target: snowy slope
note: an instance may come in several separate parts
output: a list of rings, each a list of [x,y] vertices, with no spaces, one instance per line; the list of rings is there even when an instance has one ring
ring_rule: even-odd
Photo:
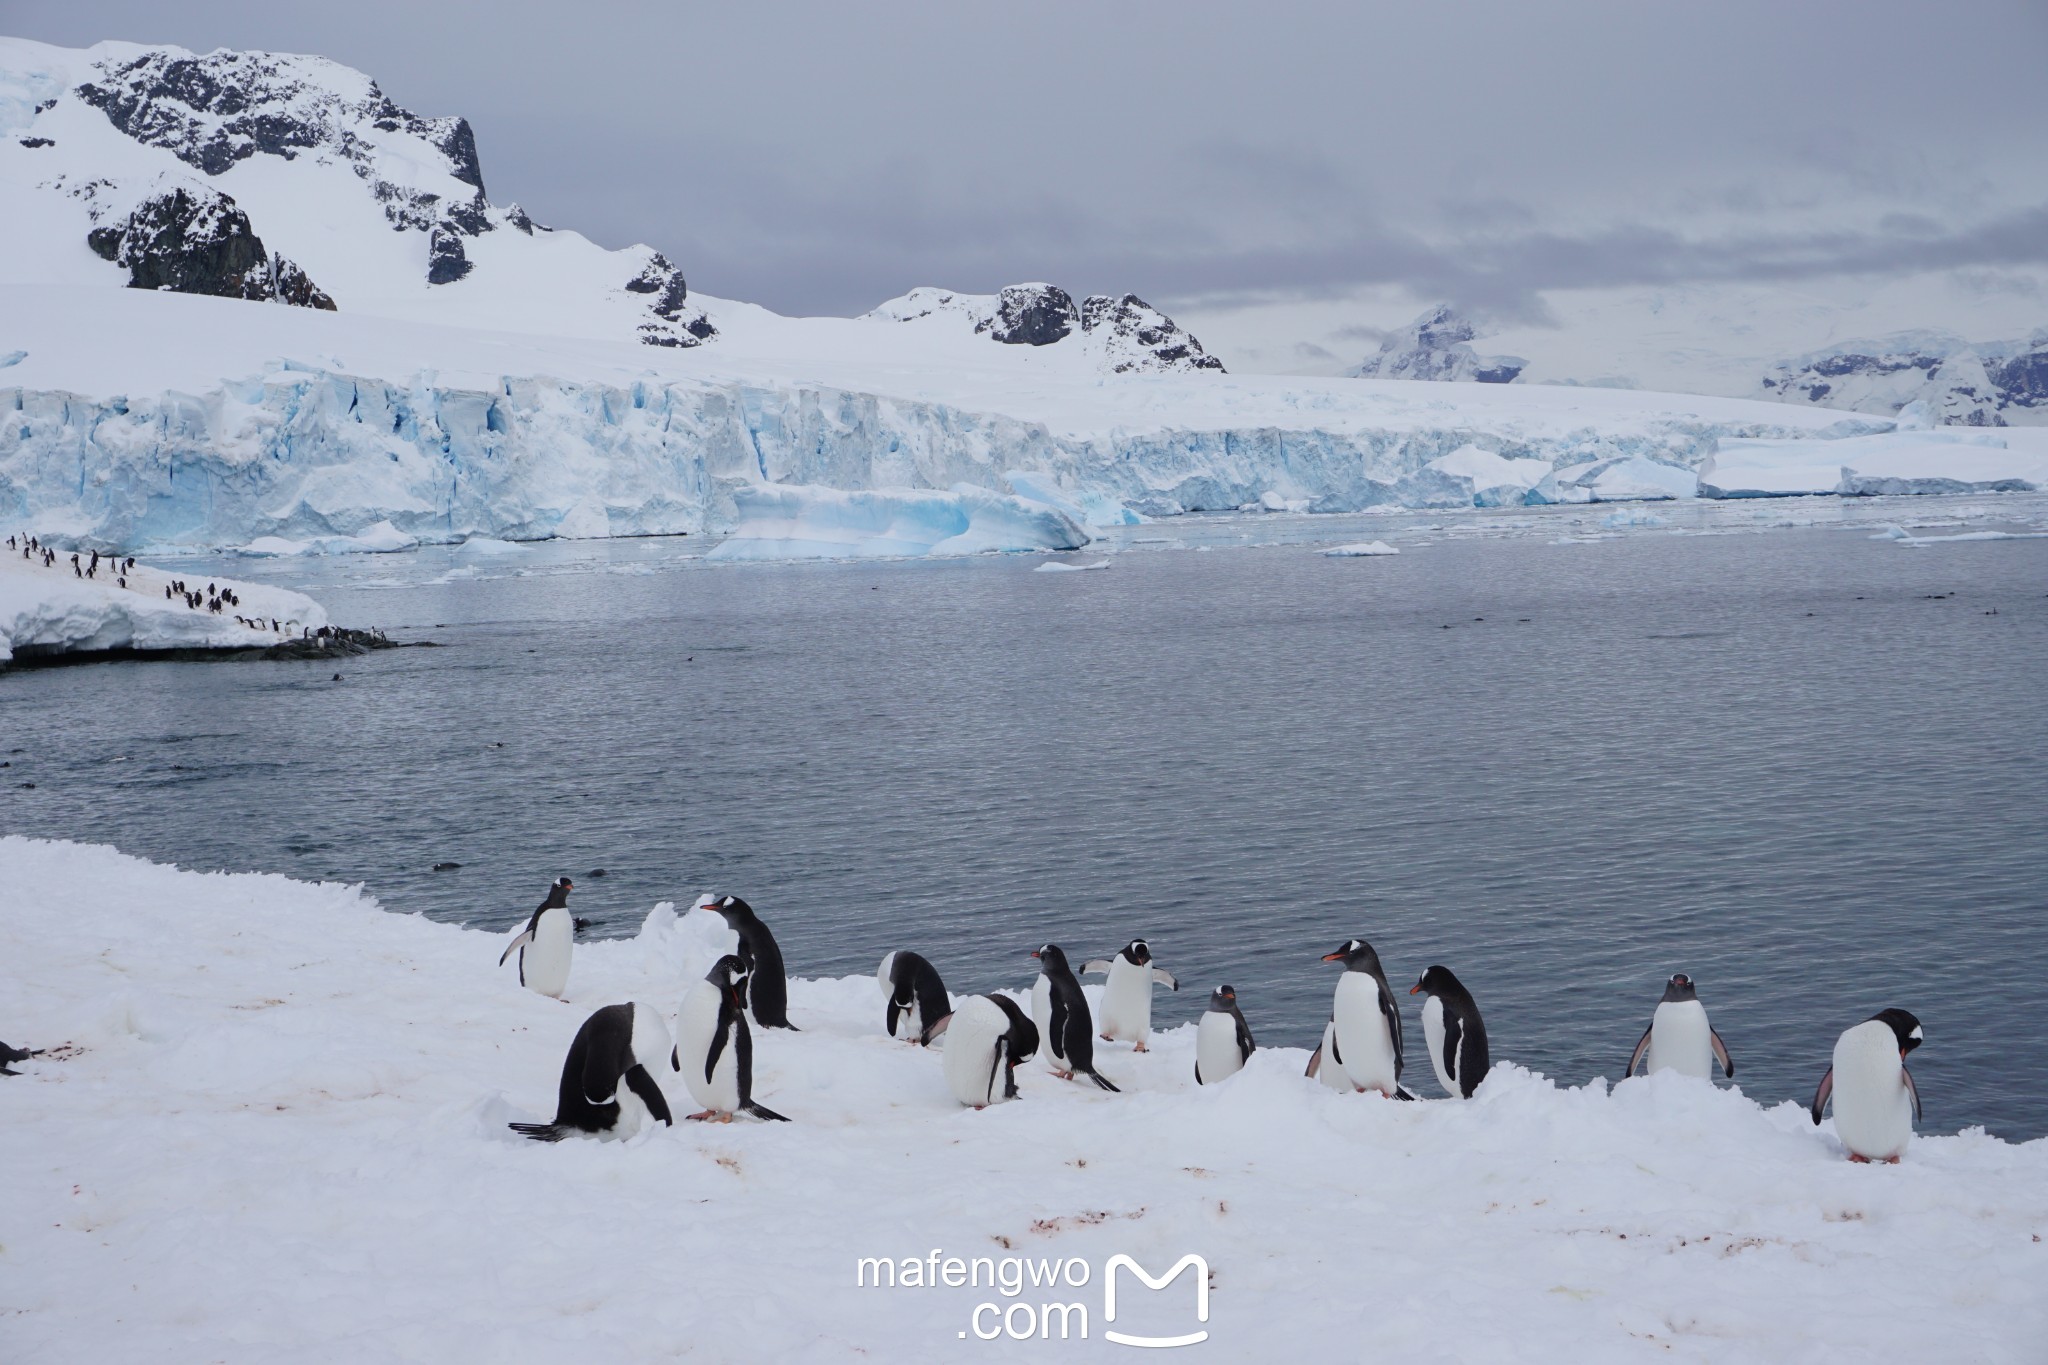
[[[1883,1361],[2030,1359],[2048,1326],[2041,1286],[2048,1224],[2048,1140],[2013,1146],[1981,1134],[1919,1137],[1899,1167],[1855,1166],[1802,1109],[1669,1075],[1571,1089],[1504,1063],[1471,1103],[1338,1095],[1302,1077],[1303,1040],[1268,1038],[1245,1072],[1218,1087],[1193,1085],[1191,1027],[1097,1054],[1122,1095],[1055,1080],[1037,1061],[1020,1069],[1021,1101],[971,1113],[951,1100],[937,1056],[886,1038],[874,978],[792,982],[793,1032],[757,1037],[756,1093],[793,1122],[657,1127],[626,1142],[525,1143],[505,1123],[549,1117],[567,1041],[593,1007],[635,998],[666,1014],[729,936],[708,917],[655,908],[639,938],[578,946],[565,1005],[524,990],[496,962],[505,937],[383,913],[356,888],[171,870],[94,847],[0,838],[8,1042],[65,1049],[0,1082],[0,1293],[3,1354],[22,1365],[83,1359],[929,1360],[973,1358],[976,1305],[1081,1303],[1089,1338],[997,1348],[995,1358],[1129,1356],[1103,1339],[1102,1269],[1119,1252],[1161,1274],[1186,1252],[1205,1256],[1213,1277],[1209,1352],[1230,1359],[1373,1359]],[[857,1257],[924,1258],[1081,1259],[1084,1288],[857,1288]],[[1152,1296],[1125,1278],[1121,1329],[1192,1328],[1189,1281]],[[1814,1037],[1816,1077],[1833,1039]],[[677,1114],[688,1096],[663,1072]]]

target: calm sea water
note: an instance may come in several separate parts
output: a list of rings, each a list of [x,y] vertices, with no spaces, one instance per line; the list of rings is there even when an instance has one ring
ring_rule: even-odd
[[[1400,988],[1435,961],[1458,971],[1484,1010],[1496,1053],[1568,1082],[1618,1076],[1671,971],[1692,973],[1753,1097],[1809,1099],[1838,1031],[1888,1005],[1919,1013],[1929,1039],[1914,1061],[1932,1130],[1979,1124],[2015,1139],[2048,1133],[2048,776],[2041,738],[2048,684],[2048,539],[1958,543],[1911,550],[1838,527],[1709,534],[1654,529],[1582,545],[1551,542],[1598,524],[1581,515],[1387,526],[1308,519],[1170,524],[1129,530],[1106,573],[1036,573],[1028,556],[936,563],[707,567],[687,539],[212,568],[306,585],[343,621],[442,644],[333,664],[116,664],[0,675],[0,830],[107,842],[159,861],[364,882],[389,908],[495,928],[527,914],[554,875],[578,877],[574,907],[610,934],[631,933],[654,901],[729,890],[763,912],[797,975],[864,973],[890,948],[921,950],[956,991],[1026,984],[1042,940],[1094,957],[1142,934],[1184,987],[1154,1018],[1193,1019],[1214,983],[1231,982],[1262,1042],[1313,1045],[1335,974],[1316,959],[1353,934],[1372,940]],[[1329,559],[1287,539],[1395,538],[1399,558]],[[1410,1078],[1435,1093],[1419,1054]]]

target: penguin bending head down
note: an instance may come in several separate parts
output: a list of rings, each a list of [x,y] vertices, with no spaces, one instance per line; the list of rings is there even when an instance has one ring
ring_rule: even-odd
[[[508,945],[501,957],[500,966],[517,950],[519,954],[519,978],[522,984],[539,993],[560,999],[565,991],[569,975],[576,924],[566,907],[568,894],[573,888],[572,880],[564,875],[553,883],[546,898],[533,914],[525,930]]]
[[[1253,1037],[1239,1009],[1233,987],[1227,984],[1216,987],[1197,1029],[1195,1075],[1198,1084],[1214,1084],[1240,1071],[1255,1049]]]
[[[642,1004],[630,1003],[602,1007],[587,1018],[573,1039],[561,1075],[556,1116],[552,1124],[509,1123],[512,1130],[537,1141],[555,1142],[574,1132],[598,1133],[607,1137],[631,1137],[646,1116],[672,1126],[673,1119],[663,1093],[647,1067],[672,1047],[660,1015]]]
[[[927,1031],[944,1020],[952,1010],[941,977],[929,961],[915,952],[897,951],[885,956],[876,974],[887,999],[885,1027],[890,1036],[912,1043],[928,1044]]]
[[[753,1101],[752,1040],[746,1016],[747,968],[738,956],[729,954],[717,960],[705,977],[685,994],[678,1013],[676,1046],[671,1054],[671,1065],[683,1074],[688,1091],[704,1110],[686,1117],[695,1120],[730,1122],[735,1113],[744,1112],[765,1120],[786,1121],[786,1117]]]
[[[15,1048],[0,1041],[0,1075],[13,1076],[23,1074],[12,1069],[12,1063],[23,1061],[42,1054],[44,1050],[36,1049]]]
[[[1002,995],[968,996],[959,1009],[933,1023],[921,1039],[926,1044],[944,1034],[943,1069],[948,1084],[959,1102],[977,1110],[1018,1096],[1014,1070],[1019,1063],[1030,1059],[1039,1048],[1039,1030],[1016,1003]]]
[[[718,914],[739,937],[737,954],[745,970],[746,997],[742,1004],[751,1007],[754,1020],[763,1028],[797,1029],[787,1017],[787,987],[782,955],[772,933],[747,903],[736,896],[707,897],[695,907]]]
[[[1131,1041],[1139,1052],[1148,1051],[1153,984],[1159,983],[1177,991],[1177,980],[1165,970],[1152,965],[1153,958],[1146,940],[1134,939],[1109,960],[1093,960],[1083,965],[1082,974],[1105,972],[1108,978],[1102,998],[1102,1041]]]
[[[1366,941],[1353,938],[1321,959],[1326,962],[1341,962],[1345,968],[1334,991],[1330,1038],[1330,1055],[1321,1059],[1323,1069],[1335,1062],[1356,1091],[1376,1090],[1390,1097],[1409,1099],[1415,1098],[1399,1085],[1404,1063],[1400,1014],[1376,953]]]
[[[1446,1093],[1453,1098],[1470,1098],[1491,1067],[1486,1031],[1474,1000],[1456,976],[1447,967],[1430,966],[1409,993],[1426,993],[1422,1014],[1426,1043],[1435,1074]]]
[[[1717,1060],[1727,1077],[1733,1079],[1734,1065],[1725,1044],[1709,1023],[1707,1012],[1698,1000],[1694,980],[1682,972],[1671,976],[1651,1023],[1635,1047],[1624,1075],[1633,1075],[1641,1063],[1649,1073],[1667,1069],[1710,1081],[1714,1064]]]
[[[1040,961],[1046,993],[1046,1019],[1043,1042],[1055,1073],[1070,1080],[1076,1074],[1088,1075],[1103,1090],[1115,1091],[1119,1088],[1095,1070],[1092,1055],[1092,1021],[1086,997],[1061,948],[1048,942],[1031,955]]]
[[[1904,1065],[1904,1058],[1925,1040],[1918,1018],[1904,1009],[1888,1008],[1841,1034],[1834,1049],[1831,1067],[1820,1082],[1810,1112],[1817,1126],[1830,1099],[1833,1103],[1837,1136],[1854,1162],[1897,1163],[1911,1139],[1915,1120],[1923,1115],[1913,1078]]]

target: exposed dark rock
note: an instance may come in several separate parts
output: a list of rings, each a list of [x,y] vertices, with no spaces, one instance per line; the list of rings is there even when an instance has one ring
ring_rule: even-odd
[[[54,140],[46,137],[32,136],[19,139],[19,146],[30,149],[36,149],[54,146]]]
[[[1081,304],[1080,326],[1102,350],[1115,373],[1205,370],[1221,372],[1225,368],[1219,358],[1207,354],[1198,339],[1133,293],[1118,297],[1090,296]]]
[[[273,255],[271,276],[272,298],[281,303],[327,311],[336,311],[336,304],[332,298],[314,284],[301,267],[284,257]]]
[[[642,271],[623,287],[630,292],[656,295],[649,309],[658,316],[673,321],[680,313],[687,298],[686,283],[682,273],[657,251]]]
[[[247,217],[231,197],[201,186],[173,188],[145,199],[118,224],[102,224],[88,232],[87,244],[97,254],[129,269],[129,287],[264,301],[273,301],[334,311],[335,302],[315,285],[295,263],[269,255]]]
[[[466,277],[473,267],[465,252],[460,235],[446,226],[437,224],[430,233],[429,248],[428,282],[432,285],[452,283]]]
[[[1066,337],[1081,320],[1070,294],[1053,285],[1036,283],[1003,287],[994,313],[977,327],[977,331],[987,331],[998,343],[1042,346],[1055,343]]]

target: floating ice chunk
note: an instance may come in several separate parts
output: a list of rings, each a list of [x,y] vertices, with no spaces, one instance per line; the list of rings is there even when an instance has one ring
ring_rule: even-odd
[[[1044,563],[1036,566],[1033,572],[1076,572],[1108,569],[1111,561],[1101,560],[1087,563],[1075,563],[1058,561]]]
[[[1890,539],[1903,546],[1920,547],[1946,543],[1998,541],[2041,538],[2048,538],[2048,532],[2026,532],[1980,531],[1940,536],[1913,536],[1902,533],[1898,536],[1877,536],[1872,539]]]
[[[1673,524],[1669,518],[1652,511],[1637,509],[1626,509],[1612,512],[1603,517],[1600,524],[1604,527],[1615,529],[1630,527],[1664,527]]]
[[[524,547],[516,543],[492,537],[475,536],[465,539],[456,547],[459,554],[482,556],[494,556],[523,553]]]
[[[1375,541],[1346,544],[1325,549],[1322,554],[1327,557],[1372,557],[1398,555],[1400,551],[1382,541]]]
[[[288,557],[353,553],[389,553],[417,548],[418,540],[399,530],[388,520],[382,520],[357,535],[322,536],[299,540],[275,536],[260,537],[234,550],[237,554],[253,557]]]
[[[949,490],[897,489],[850,491],[807,485],[748,485],[734,494],[740,525],[706,557],[724,560],[947,556],[999,551],[1070,550],[1085,546],[1092,539],[1069,515],[1043,504],[964,485]]]
[[[1307,513],[1314,499],[1302,498],[1288,498],[1274,490],[1269,490],[1262,493],[1257,503],[1248,505],[1244,510],[1257,510],[1266,512]]]

